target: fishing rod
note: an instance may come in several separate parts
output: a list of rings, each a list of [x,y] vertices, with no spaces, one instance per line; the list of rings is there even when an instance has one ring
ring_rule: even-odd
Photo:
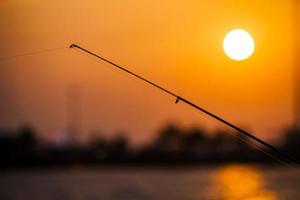
[[[248,138],[249,138],[266,147],[270,150],[278,155],[281,159],[285,159],[287,162],[297,164],[295,165],[300,165],[300,162],[296,159],[286,153],[279,150],[275,147],[261,139],[248,132],[237,126],[220,117],[188,100],[155,83],[119,65],[111,61],[92,52],[86,49],[75,44],[71,44],[69,48],[76,48],[89,54],[125,72],[147,83],[156,88],[169,95],[176,98],[175,104],[176,103],[182,102],[196,109],[201,112],[202,112],[220,122],[237,131]]]

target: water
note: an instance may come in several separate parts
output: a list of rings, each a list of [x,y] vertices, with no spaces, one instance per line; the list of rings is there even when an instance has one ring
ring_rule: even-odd
[[[282,167],[276,167],[237,165],[228,165],[216,167],[206,167],[179,169],[124,168],[115,169],[91,168],[63,170],[18,171],[0,172],[0,200],[7,200],[101,200],[134,200],[141,199],[146,200],[150,199],[177,200],[187,199],[188,200],[220,200],[277,200],[282,199],[291,200],[300,199],[300,170],[294,170]]]

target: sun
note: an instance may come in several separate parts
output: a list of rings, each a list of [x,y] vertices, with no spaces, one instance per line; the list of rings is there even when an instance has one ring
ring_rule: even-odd
[[[251,35],[245,30],[241,29],[235,29],[231,31],[225,36],[223,43],[223,46],[225,54],[230,58],[237,61],[240,61],[248,59],[254,52],[255,48],[255,44],[253,39]]]

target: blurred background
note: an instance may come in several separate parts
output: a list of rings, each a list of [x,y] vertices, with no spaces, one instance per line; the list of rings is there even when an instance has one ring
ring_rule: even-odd
[[[220,199],[233,198],[242,199],[259,191],[262,199],[294,199],[300,196],[294,189],[299,187],[299,174],[281,165],[277,166],[278,162],[261,151],[267,151],[262,147],[257,145],[219,123],[181,103],[176,104],[174,99],[76,49],[69,49],[70,44],[75,43],[117,63],[165,87],[271,143],[281,150],[296,158],[300,159],[300,79],[299,75],[300,49],[300,2],[296,0],[243,0],[210,0],[166,1],[151,0],[133,1],[107,0],[97,1],[3,0],[0,6],[0,98],[0,125],[1,187],[0,196],[4,199],[120,199]],[[224,54],[222,44],[225,36],[231,29],[243,28],[253,35],[256,45],[254,54],[247,60],[239,62],[231,60]],[[243,188],[239,188],[236,182],[240,182],[241,174],[248,174]],[[158,182],[166,183],[160,189],[153,186]],[[172,187],[180,188],[178,193],[172,193]],[[40,169],[49,169],[44,177]],[[236,177],[235,182],[229,181],[228,176]],[[81,180],[92,188],[80,185]],[[32,189],[37,187],[39,192],[33,194]],[[179,172],[174,169],[179,166],[184,166]],[[23,171],[30,170],[29,176]],[[233,190],[241,192],[232,194]]]

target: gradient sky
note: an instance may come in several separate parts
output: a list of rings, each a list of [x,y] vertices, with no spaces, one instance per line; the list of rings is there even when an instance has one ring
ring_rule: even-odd
[[[293,57],[292,46],[292,2],[284,0],[189,0],[185,1],[169,0],[141,0],[137,1],[109,0],[95,1],[79,0],[75,1],[47,0],[2,0],[0,6],[1,43],[0,50],[0,57],[60,47],[66,47],[73,43],[77,43],[150,79],[225,118],[252,131],[263,138],[272,138],[277,135],[277,131],[291,124],[293,111],[292,68]],[[32,124],[46,136],[50,134],[56,135],[65,131],[68,125],[68,95],[70,88],[75,87],[80,91],[81,125],[84,137],[96,130],[111,135],[124,130],[137,142],[149,139],[154,132],[167,122],[177,122],[185,126],[200,126],[212,129],[217,128],[215,122],[181,104],[175,105],[175,100],[148,86],[76,50],[65,49],[58,51],[12,59],[0,60],[0,127],[15,127],[24,122]],[[256,43],[256,51],[250,59],[242,62],[231,61],[223,52],[222,43],[225,34],[233,28],[244,28],[252,34]]]

